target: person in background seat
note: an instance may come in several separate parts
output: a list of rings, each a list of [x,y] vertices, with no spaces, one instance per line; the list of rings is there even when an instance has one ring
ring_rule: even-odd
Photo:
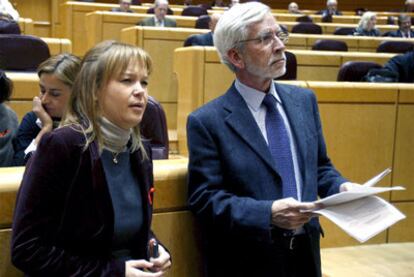
[[[117,12],[122,12],[133,13],[133,10],[130,9],[131,3],[133,1],[129,0],[119,0],[119,7],[115,8],[114,8],[110,11]]]
[[[13,148],[12,141],[16,133],[18,126],[18,119],[16,113],[3,102],[9,101],[13,90],[13,84],[11,80],[7,77],[4,71],[0,70],[0,167],[4,167],[11,166],[13,158],[14,152]]]
[[[58,126],[63,115],[65,113],[70,96],[72,87],[80,67],[80,59],[74,55],[65,53],[50,58],[39,65],[37,72],[39,79],[39,83],[40,91],[39,96],[34,97],[33,102],[33,107],[32,111],[26,114],[23,118],[19,126],[16,136],[13,141],[14,152],[13,166],[22,166],[26,164],[33,151],[35,151],[43,135],[51,131]]]
[[[410,16],[405,14],[402,14],[398,16],[398,23],[399,29],[388,33],[387,36],[392,37],[410,38],[414,38],[414,31],[410,29],[412,24],[411,22],[411,18]]]
[[[203,34],[198,34],[193,36],[191,45],[194,46],[214,46],[213,39],[213,35],[215,27],[220,17],[220,13],[215,13],[210,16],[209,28],[211,31],[207,33]]]
[[[326,5],[326,9],[321,10],[316,13],[322,15],[322,17],[337,15],[342,15],[342,12],[337,9],[338,4],[337,1],[338,0],[327,0]]]
[[[154,5],[154,16],[152,17],[143,19],[138,25],[145,26],[168,27],[176,27],[176,22],[174,19],[168,18],[166,17],[167,11],[168,13],[169,4],[167,0],[155,0]]]
[[[381,34],[379,30],[375,27],[376,23],[376,13],[372,12],[365,12],[362,16],[355,31],[353,35],[356,36],[381,36]]]

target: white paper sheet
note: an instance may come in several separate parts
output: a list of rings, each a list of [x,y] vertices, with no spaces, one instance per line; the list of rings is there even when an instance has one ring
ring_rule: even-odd
[[[402,186],[394,187],[372,187],[392,171],[388,168],[382,172],[365,183],[361,186],[350,191],[342,192],[314,202],[316,203],[323,204],[323,208],[315,210],[313,212],[324,216],[333,222],[355,239],[362,243],[366,241],[397,222],[406,217],[392,205],[386,201],[378,197],[372,195],[393,190],[405,190]]]

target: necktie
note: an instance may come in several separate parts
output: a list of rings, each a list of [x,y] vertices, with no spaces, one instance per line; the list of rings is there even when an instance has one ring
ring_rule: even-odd
[[[292,197],[297,199],[297,191],[291,150],[290,145],[290,141],[287,130],[282,117],[277,108],[277,102],[274,96],[269,93],[264,97],[263,103],[267,109],[265,120],[265,124],[269,149],[274,160],[278,172],[282,179],[283,198]]]

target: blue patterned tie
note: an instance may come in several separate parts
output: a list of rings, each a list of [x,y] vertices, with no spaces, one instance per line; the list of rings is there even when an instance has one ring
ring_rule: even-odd
[[[277,101],[272,94],[268,93],[264,98],[263,103],[267,109],[265,120],[265,124],[269,149],[274,160],[278,172],[282,179],[283,198],[292,197],[297,199],[297,191],[293,163],[292,154],[290,146],[290,141],[287,130],[282,117],[277,108]]]

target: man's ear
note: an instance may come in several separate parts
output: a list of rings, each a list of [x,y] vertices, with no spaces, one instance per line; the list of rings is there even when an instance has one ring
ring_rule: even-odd
[[[233,48],[229,50],[227,54],[228,57],[230,62],[238,69],[243,69],[245,66],[244,60],[242,56],[236,49]]]

